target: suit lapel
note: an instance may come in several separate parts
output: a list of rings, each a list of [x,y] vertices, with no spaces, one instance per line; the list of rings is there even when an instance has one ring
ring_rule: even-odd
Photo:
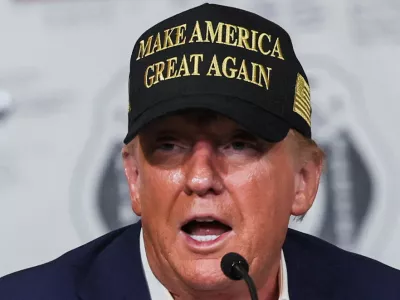
[[[287,266],[289,294],[291,300],[318,300],[322,299],[326,300],[335,299],[336,287],[338,272],[335,271],[335,264],[325,255],[321,248],[316,246],[312,237],[289,229],[283,249]]]
[[[108,245],[104,249],[100,249],[91,263],[89,271],[81,282],[78,290],[80,299],[85,300],[107,300],[111,299],[116,300],[150,300],[150,296],[147,284],[142,267],[140,254],[139,239],[141,225],[140,222],[128,227]]]

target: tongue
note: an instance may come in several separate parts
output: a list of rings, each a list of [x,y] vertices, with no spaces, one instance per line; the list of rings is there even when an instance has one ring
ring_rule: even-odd
[[[188,227],[188,233],[192,235],[197,235],[201,236],[210,235],[220,235],[230,230],[231,229],[227,226],[219,222],[191,222]]]

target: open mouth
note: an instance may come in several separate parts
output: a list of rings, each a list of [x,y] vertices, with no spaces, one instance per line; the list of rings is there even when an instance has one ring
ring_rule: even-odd
[[[200,219],[195,219],[190,221],[184,225],[183,225],[181,229],[194,240],[200,242],[207,242],[214,241],[219,238],[223,234],[231,231],[232,229],[231,227],[217,220],[210,218],[202,218]]]

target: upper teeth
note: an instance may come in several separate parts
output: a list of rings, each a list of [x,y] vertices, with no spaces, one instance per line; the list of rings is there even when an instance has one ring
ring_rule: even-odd
[[[214,219],[209,218],[207,219],[196,219],[197,222],[214,222]]]
[[[213,241],[217,239],[220,235],[203,235],[205,236],[197,235],[190,235],[191,238],[199,242],[204,242]]]

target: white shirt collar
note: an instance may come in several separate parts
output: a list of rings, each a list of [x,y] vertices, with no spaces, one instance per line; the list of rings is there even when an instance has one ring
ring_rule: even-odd
[[[140,236],[140,250],[141,258],[146,280],[149,288],[151,299],[164,300],[173,300],[173,298],[169,292],[158,280],[153,273],[149,265],[144,245],[143,235],[143,231],[141,229]],[[279,287],[280,295],[278,300],[289,300],[288,285],[287,270],[283,250],[281,250],[281,255],[279,283]]]

